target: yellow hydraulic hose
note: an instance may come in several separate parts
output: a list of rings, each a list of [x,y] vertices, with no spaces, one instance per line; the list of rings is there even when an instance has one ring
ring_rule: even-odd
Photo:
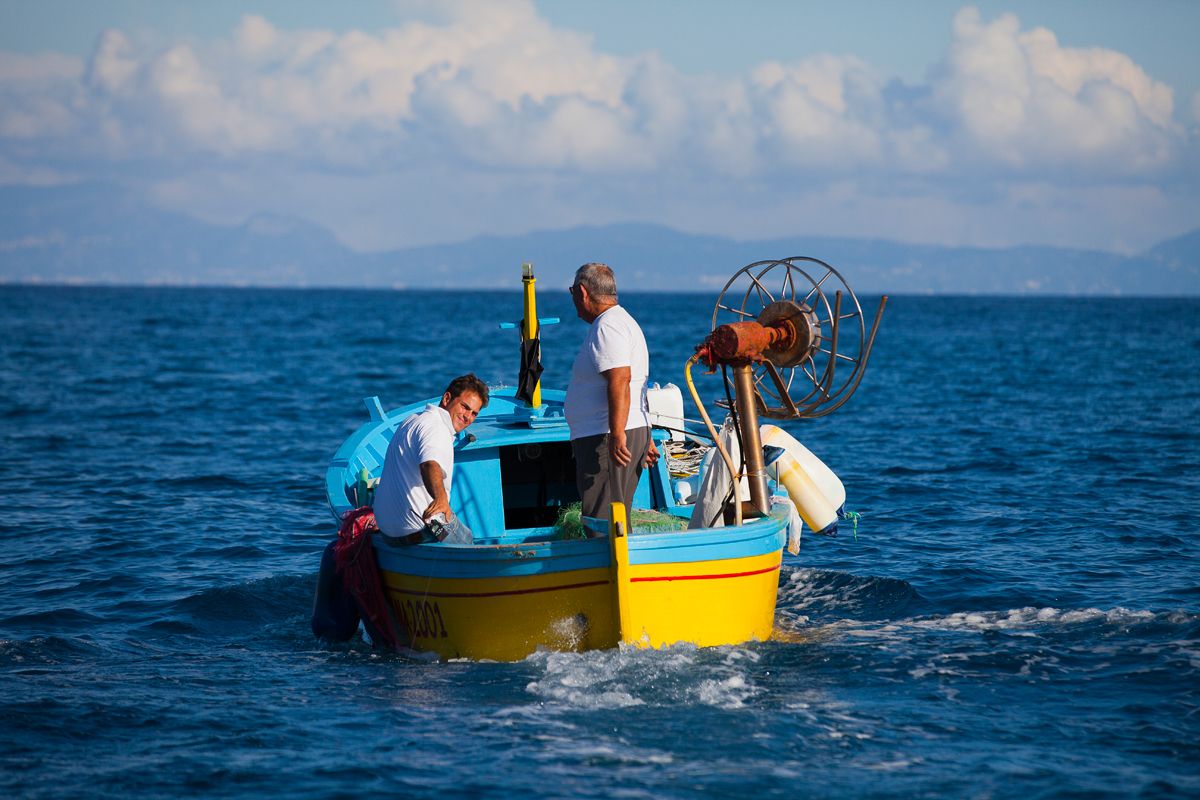
[[[691,376],[691,368],[699,359],[699,353],[689,359],[685,366],[685,378],[689,391],[714,442],[728,469],[734,488],[734,494],[735,524],[739,526],[743,523],[740,491],[740,475],[734,466],[732,458],[722,444],[720,438],[701,401]]]

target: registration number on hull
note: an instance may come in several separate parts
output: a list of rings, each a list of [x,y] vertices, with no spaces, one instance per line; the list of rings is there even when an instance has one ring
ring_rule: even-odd
[[[392,597],[391,602],[394,612],[413,638],[447,638],[448,634],[437,601],[419,600],[414,600],[410,598],[401,599]]]

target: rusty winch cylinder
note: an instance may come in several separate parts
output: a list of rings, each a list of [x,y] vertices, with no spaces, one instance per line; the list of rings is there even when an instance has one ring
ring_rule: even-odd
[[[766,352],[770,350],[786,350],[794,346],[797,335],[795,328],[789,321],[783,320],[769,326],[756,322],[741,322],[724,324],[712,331],[700,348],[708,352],[705,358],[710,367],[719,363],[732,364],[740,362],[755,362],[764,360]]]
[[[757,320],[729,323],[715,328],[697,349],[702,361],[712,370],[718,364],[732,365],[768,361],[779,367],[795,366],[813,355],[821,338],[821,325],[812,309],[792,301],[776,301],[763,310]]]

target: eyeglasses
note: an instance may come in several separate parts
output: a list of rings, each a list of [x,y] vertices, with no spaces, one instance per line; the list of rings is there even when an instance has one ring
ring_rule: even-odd
[[[571,295],[575,295],[578,288],[579,288],[579,284],[573,284],[568,287],[568,291]]]

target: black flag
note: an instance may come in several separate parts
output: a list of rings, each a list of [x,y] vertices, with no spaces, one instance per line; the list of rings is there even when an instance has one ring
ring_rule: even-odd
[[[538,383],[543,372],[543,367],[540,360],[540,336],[535,336],[532,340],[522,337],[521,352],[521,361],[516,398],[532,406],[534,390]]]

